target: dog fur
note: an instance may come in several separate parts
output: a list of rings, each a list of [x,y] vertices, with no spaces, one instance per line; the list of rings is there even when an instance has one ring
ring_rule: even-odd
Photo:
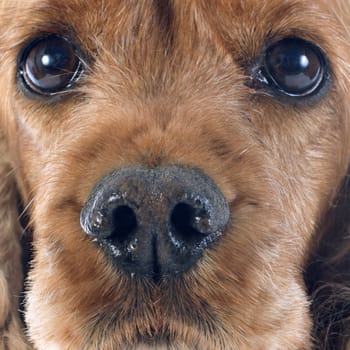
[[[0,0],[0,179],[0,349],[28,349],[18,310],[22,281],[19,244],[22,232],[18,222],[17,201],[19,197],[30,219],[29,228],[33,235],[33,258],[26,286],[25,313],[26,335],[34,348],[40,350],[98,350],[155,348],[184,349],[285,350],[348,349],[350,306],[348,169],[350,162],[350,66],[350,5],[347,0],[244,0],[147,0],[135,1],[113,0]],[[175,163],[200,168],[214,180],[230,204],[231,220],[222,238],[204,254],[196,267],[182,277],[156,283],[115,271],[79,226],[79,212],[96,182],[110,170],[132,165],[151,167]],[[254,63],[269,42],[291,35],[301,37],[318,45],[326,53],[331,69],[330,85],[324,95],[299,103],[291,103],[256,88],[250,78]],[[29,97],[18,88],[17,58],[26,42],[44,33],[57,33],[70,37],[80,49],[86,68],[77,85],[67,95],[48,101]]]

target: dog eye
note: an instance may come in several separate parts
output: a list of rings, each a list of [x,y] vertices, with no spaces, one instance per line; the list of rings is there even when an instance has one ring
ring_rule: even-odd
[[[318,90],[321,86],[325,79],[326,71],[326,60],[323,54],[319,48],[307,41],[297,38],[285,38],[269,47],[266,52],[262,71],[264,83],[276,88],[285,95],[292,96],[309,96]]]
[[[20,58],[19,65],[19,73],[25,87],[30,91],[40,95],[54,95],[63,91],[70,87],[79,77],[82,70],[82,64],[77,54],[76,47],[67,39],[57,35],[51,35],[34,40],[25,47]]]

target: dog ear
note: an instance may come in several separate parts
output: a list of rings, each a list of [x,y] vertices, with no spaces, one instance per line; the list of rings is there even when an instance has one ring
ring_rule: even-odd
[[[341,188],[322,224],[322,232],[317,246],[312,254],[307,268],[305,274],[305,279],[311,298],[311,310],[314,321],[314,335],[317,343],[316,349],[332,350],[337,349],[341,350],[349,349],[350,343],[350,166],[348,172],[345,177]]]
[[[23,284],[21,254],[21,247],[20,240],[23,233],[18,221],[17,200],[17,191],[13,171],[10,160],[5,141],[0,129],[0,349],[23,350],[28,350],[31,348],[27,344],[24,337],[19,312],[19,297],[21,293]]]

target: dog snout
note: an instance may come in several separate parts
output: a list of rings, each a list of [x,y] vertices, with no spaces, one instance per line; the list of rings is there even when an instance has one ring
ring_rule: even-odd
[[[139,167],[124,168],[110,173],[101,179],[92,191],[81,212],[81,225],[83,229],[107,254],[115,265],[128,273],[151,277],[174,276],[189,270],[209,247],[222,235],[229,219],[230,214],[228,204],[224,196],[214,181],[200,170],[184,166],[172,165],[150,169]]]

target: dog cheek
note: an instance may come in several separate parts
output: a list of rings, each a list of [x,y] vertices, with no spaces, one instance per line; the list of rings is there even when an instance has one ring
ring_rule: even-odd
[[[60,261],[63,258],[45,257],[47,258],[36,258],[33,262],[33,268],[29,275],[28,282],[28,289],[26,297],[26,305],[25,320],[28,327],[28,331],[30,338],[38,348],[49,349],[78,349],[82,348],[82,341],[85,336],[82,325],[87,323],[86,315],[80,301],[81,294],[72,289],[72,286],[65,276],[61,272],[59,268],[66,265]],[[47,253],[50,248],[41,246],[42,251]],[[64,322],[57,321],[64,319]],[[80,288],[79,283],[77,288]]]

